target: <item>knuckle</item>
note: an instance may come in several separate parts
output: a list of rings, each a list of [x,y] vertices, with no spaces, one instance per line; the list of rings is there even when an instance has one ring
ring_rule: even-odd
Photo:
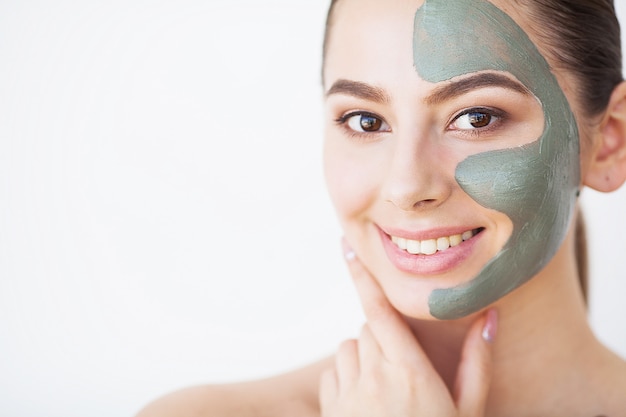
[[[384,377],[380,371],[381,370],[370,370],[367,376],[367,378],[363,378],[360,382],[360,387],[364,394],[368,396],[375,397],[380,396],[385,390],[385,386]]]
[[[367,339],[370,338],[371,334],[371,329],[370,329],[368,324],[366,322],[361,328],[360,334],[359,337],[359,341],[362,341]]]
[[[339,350],[341,351],[352,352],[357,346],[358,342],[354,339],[347,339],[340,343]]]
[[[347,339],[342,342],[339,346],[337,352],[337,360],[341,360],[344,358],[348,358],[356,355],[358,348],[358,342],[354,339]]]

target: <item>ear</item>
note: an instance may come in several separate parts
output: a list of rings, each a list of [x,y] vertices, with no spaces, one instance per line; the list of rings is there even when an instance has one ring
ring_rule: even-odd
[[[618,189],[626,180],[626,82],[621,82],[613,91],[610,100],[591,149],[592,153],[589,166],[584,178],[584,184],[598,191],[609,192]]]

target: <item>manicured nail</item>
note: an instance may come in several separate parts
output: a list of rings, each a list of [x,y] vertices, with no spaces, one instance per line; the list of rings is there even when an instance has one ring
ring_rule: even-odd
[[[355,259],[356,258],[356,254],[347,242],[345,238],[342,238],[342,247],[344,256],[347,261],[351,261]]]
[[[497,332],[498,320],[498,315],[496,309],[489,309],[486,314],[486,320],[482,332],[482,336],[485,341],[489,343],[493,343]]]

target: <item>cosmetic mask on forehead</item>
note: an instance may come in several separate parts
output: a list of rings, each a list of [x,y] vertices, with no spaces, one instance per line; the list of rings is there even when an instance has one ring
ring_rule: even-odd
[[[442,319],[455,319],[479,311],[529,280],[547,264],[557,251],[566,235],[576,202],[580,178],[578,133],[574,116],[562,91],[548,64],[523,30],[506,14],[486,0],[427,0],[415,15],[414,38],[414,62],[417,72],[424,80],[434,83],[481,71],[496,71],[509,73],[527,87],[541,103],[545,120],[544,131],[539,139],[525,146],[476,154],[460,162],[455,171],[456,180],[469,196],[483,206],[506,214],[512,221],[514,228],[511,236],[501,251],[485,265],[481,271],[467,283],[451,288],[433,290],[429,298],[429,306],[432,316]]]

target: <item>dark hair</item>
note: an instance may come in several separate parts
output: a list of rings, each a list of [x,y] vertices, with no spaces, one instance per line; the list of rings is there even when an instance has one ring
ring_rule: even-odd
[[[557,69],[562,69],[573,75],[576,82],[575,93],[579,102],[584,108],[588,115],[597,116],[606,109],[613,90],[623,79],[620,27],[616,14],[613,0],[511,0],[526,10],[531,31],[541,42],[541,47],[551,65]],[[585,229],[581,212],[576,215],[576,254],[579,277],[583,294],[587,301],[588,283],[587,260]],[[328,12],[323,47],[323,57],[326,56],[335,7],[339,0],[331,0]]]
[[[540,40],[549,61],[556,68],[564,70],[575,76],[578,86],[575,92],[579,101],[591,115],[598,115],[605,110],[613,90],[623,79],[620,27],[616,14],[613,0],[514,0],[528,11],[530,29]]]

